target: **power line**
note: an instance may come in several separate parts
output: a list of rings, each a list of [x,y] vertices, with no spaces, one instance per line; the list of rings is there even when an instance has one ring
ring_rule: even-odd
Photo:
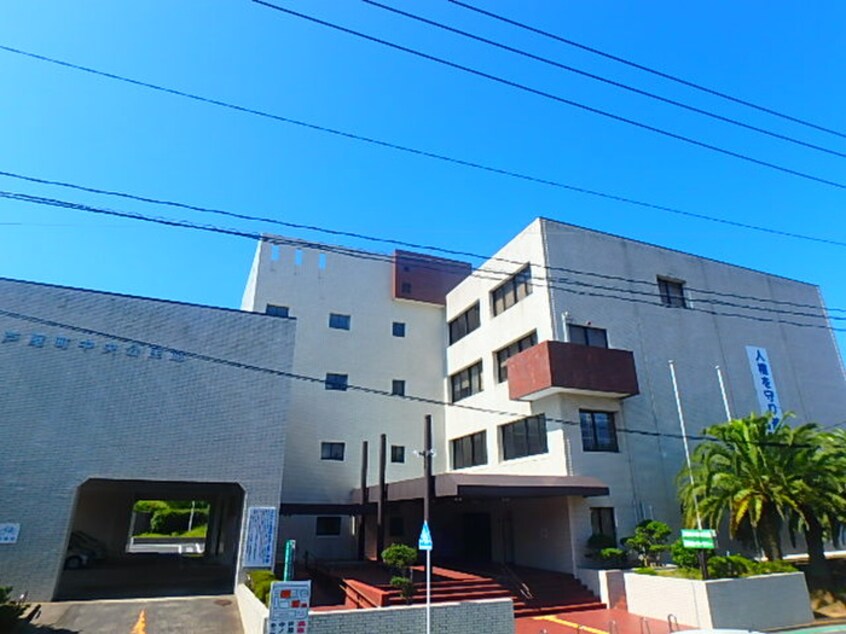
[[[13,192],[0,191],[0,198],[15,200],[37,204],[69,209],[160,224],[167,226],[198,230],[256,240],[268,239],[260,233],[166,218],[149,216],[133,212],[119,211],[72,202]],[[689,305],[686,310],[721,317],[741,318],[758,322],[828,330],[838,332],[846,332],[846,328],[838,328],[827,324],[816,324],[753,316],[740,313],[728,313]],[[391,256],[366,252],[297,240],[274,237],[270,241],[282,244],[292,244],[340,253],[348,256],[390,262]],[[574,294],[656,306],[661,306],[659,302],[632,297],[589,291],[576,290],[546,282],[545,287]],[[469,275],[483,279],[501,281],[508,278],[511,272],[477,269]],[[584,282],[582,286],[604,290],[603,287]],[[498,277],[485,276],[484,273],[492,273]]]
[[[110,332],[67,323],[16,311],[0,308],[0,316],[48,327],[56,328],[115,340],[124,343],[176,352],[180,352],[185,359],[191,359],[241,370],[262,373],[314,384],[325,384],[327,379],[319,377],[272,368],[185,350],[177,350],[172,347],[149,341],[125,336]],[[400,395],[385,390],[347,383],[347,390],[393,399],[473,411],[479,413],[510,417],[524,418],[527,414],[477,406],[406,394]],[[651,437],[686,438],[690,440],[720,440],[706,435],[689,435],[625,428],[618,428],[616,432]],[[580,422],[544,416],[548,422],[569,426],[580,427]],[[755,442],[750,440],[748,444],[767,446],[802,447],[779,442]]]
[[[6,46],[0,45],[1,50],[109,79],[216,106],[263,118],[406,153],[495,174],[621,203],[738,228],[839,247],[846,247],[846,241],[788,231],[726,219],[613,194],[472,161],[420,149],[280,115],[139,80]],[[28,177],[22,177],[34,182],[42,182],[64,186],[74,186]],[[16,179],[22,176],[6,172],[5,174]]]
[[[485,37],[378,2],[374,0],[361,0],[367,4],[458,35],[503,50],[612,86],[670,105],[748,130],[800,146],[843,158],[846,158],[846,153],[812,143],[751,124],[683,102],[659,95],[613,79],[553,60]]]
[[[529,86],[525,84],[467,66],[368,34],[261,0],[252,0],[254,3],[342,32],[452,68],[531,94],[607,118],[718,153],[808,180],[840,189],[846,190],[846,184],[817,176],[722,147],[645,123],[586,104]]]
[[[604,51],[506,17],[457,0],[447,0],[451,3],[497,20],[554,40],[559,42],[615,61],[665,79],[735,103],[820,131],[828,133],[846,139],[846,133],[822,126],[794,116],[780,112],[775,110],[705,86]]]
[[[316,232],[336,236],[348,237],[365,241],[439,253],[451,256],[465,257],[520,266],[527,262],[494,256],[383,237],[285,221],[276,218],[246,214],[223,209],[207,207],[113,190],[109,190],[0,170],[0,175],[19,180],[143,202],[243,220],[267,223],[282,227]],[[635,285],[644,285],[651,289],[655,288],[655,281],[639,279],[557,266],[529,262],[534,269],[592,277]],[[686,285],[687,290],[700,295],[728,298],[817,310],[822,308],[816,305],[699,288],[694,286]],[[767,310],[771,312],[825,318],[822,314],[815,315],[741,305],[752,310]],[[712,303],[723,303],[700,296],[697,300]],[[846,308],[826,308],[830,312],[846,312]],[[623,292],[639,293],[633,290],[620,288]],[[831,319],[842,320],[846,318],[832,315]],[[640,294],[654,295],[651,291]],[[725,305],[738,306],[726,301]],[[509,273],[499,271],[505,276]]]

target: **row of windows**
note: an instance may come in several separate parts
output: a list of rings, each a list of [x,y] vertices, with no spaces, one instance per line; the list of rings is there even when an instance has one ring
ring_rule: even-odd
[[[510,460],[533,455],[548,453],[546,417],[543,413],[499,426],[499,439],[503,460]],[[613,413],[583,410],[579,413],[583,450],[590,452],[618,452],[616,429]],[[475,433],[451,440],[452,468],[459,469],[488,464],[486,431],[480,431]]]
[[[321,460],[345,461],[345,442],[321,442]],[[405,463],[405,446],[393,445],[390,448],[391,463]]]
[[[347,314],[329,313],[329,327],[333,329],[344,330],[351,330],[351,315]],[[278,317],[290,317],[290,310],[288,306],[284,306],[271,304],[267,304],[265,314]],[[392,335],[396,337],[406,337],[406,322],[393,321],[392,324]]]
[[[451,402],[456,402],[482,391],[482,360],[450,376],[450,388]]]
[[[348,374],[327,373],[324,382],[324,386],[326,390],[331,390],[346,391],[348,388]],[[391,395],[398,396],[405,396],[406,386],[405,380],[397,379],[392,379]]]

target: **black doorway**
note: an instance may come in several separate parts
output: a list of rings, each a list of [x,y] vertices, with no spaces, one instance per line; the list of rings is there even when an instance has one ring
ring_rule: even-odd
[[[489,562],[492,557],[491,518],[489,513],[465,513],[462,517],[463,557],[469,562]]]

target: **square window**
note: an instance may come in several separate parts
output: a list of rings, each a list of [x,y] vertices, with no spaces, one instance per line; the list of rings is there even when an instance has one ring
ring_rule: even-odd
[[[405,463],[405,447],[403,446],[391,445],[391,463]]]
[[[658,284],[661,302],[664,306],[678,308],[687,308],[687,304],[684,291],[684,282],[676,280],[672,280],[658,277]]]
[[[405,337],[406,331],[406,324],[403,322],[393,322],[392,327],[392,335],[395,337]]]
[[[317,536],[339,536],[341,531],[341,518],[329,516],[330,517],[316,517],[315,532]]]
[[[330,313],[329,320],[329,327],[335,329],[350,330],[351,322],[351,316],[343,314]]]
[[[481,431],[470,435],[451,440],[452,458],[452,463],[453,469],[458,469],[487,464],[486,441],[486,431]]]
[[[569,324],[568,331],[569,342],[587,346],[607,348],[608,347],[606,330],[599,328]]]
[[[590,507],[592,533],[595,535],[603,535],[609,537],[616,543],[616,527],[614,511],[614,507]]]
[[[338,390],[343,391],[347,390],[348,384],[348,375],[344,374],[327,373],[325,380],[325,390]]]
[[[343,461],[345,452],[345,443],[341,442],[321,442],[321,460],[328,460]]]
[[[500,437],[502,445],[502,452],[503,460],[508,460],[533,455],[548,453],[546,419],[543,413],[500,426]]]
[[[271,304],[267,304],[265,314],[272,316],[281,317],[289,317],[289,307],[285,306],[275,305]]]
[[[392,381],[392,395],[403,396],[405,395],[405,380],[396,380],[396,379]]]
[[[610,412],[588,411],[582,410],[580,414],[580,424],[584,452],[619,452],[617,434],[614,419],[614,414]]]

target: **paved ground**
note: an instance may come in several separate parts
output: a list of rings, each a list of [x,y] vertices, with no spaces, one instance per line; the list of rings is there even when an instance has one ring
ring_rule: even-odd
[[[41,615],[21,634],[243,634],[241,626],[235,597],[231,595],[220,596],[114,601],[64,602],[43,604]]]
[[[642,619],[623,610],[614,609],[592,610],[573,612],[550,616],[522,618],[516,620],[516,634],[578,634],[626,634],[668,634],[670,630],[667,622],[653,619]],[[682,625],[679,629],[689,629]]]

